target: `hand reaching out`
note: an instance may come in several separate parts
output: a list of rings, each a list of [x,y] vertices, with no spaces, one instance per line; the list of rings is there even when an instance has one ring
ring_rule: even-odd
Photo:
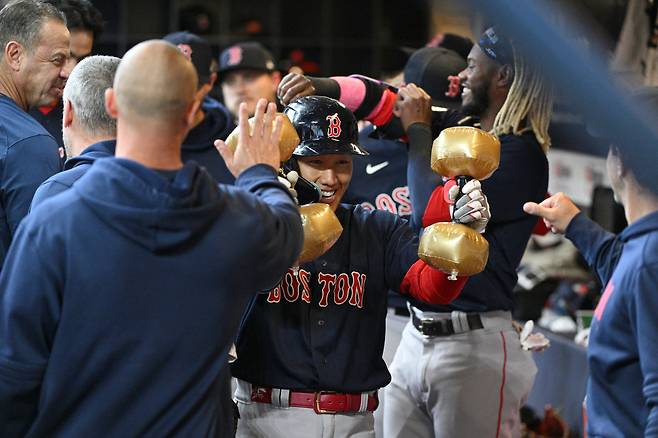
[[[281,159],[280,155],[279,142],[282,126],[281,116],[276,116],[277,109],[275,103],[269,103],[264,99],[260,99],[257,104],[254,119],[253,129],[250,129],[247,107],[245,103],[240,104],[239,111],[239,137],[236,149],[232,151],[223,140],[215,140],[215,145],[232,174],[237,178],[244,170],[258,164],[267,164],[275,170],[279,168]]]

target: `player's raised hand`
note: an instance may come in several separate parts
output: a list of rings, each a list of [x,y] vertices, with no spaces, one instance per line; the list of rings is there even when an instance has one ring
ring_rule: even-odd
[[[415,123],[424,123],[430,126],[432,117],[431,108],[431,97],[421,88],[412,83],[399,88],[396,102],[392,113],[399,118],[406,133],[409,126]]]
[[[315,94],[316,90],[309,78],[303,75],[296,73],[288,73],[281,81],[278,87],[277,96],[283,105],[287,105],[291,102],[301,97]]]
[[[523,210],[527,213],[543,218],[545,224],[555,233],[564,233],[570,222],[580,211],[578,207],[574,204],[572,200],[563,193],[559,192],[538,204],[533,202],[528,202],[523,205]]]
[[[260,99],[257,104],[254,119],[253,128],[250,130],[248,110],[245,103],[240,104],[239,111],[239,137],[236,149],[232,151],[223,140],[216,140],[214,144],[225,161],[228,168],[236,178],[246,169],[257,164],[266,164],[277,170],[280,165],[280,157],[279,140],[282,127],[282,120],[276,114],[277,109],[275,103],[269,103],[264,99]]]

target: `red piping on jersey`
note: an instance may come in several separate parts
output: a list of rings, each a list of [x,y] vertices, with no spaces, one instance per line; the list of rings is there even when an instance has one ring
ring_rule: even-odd
[[[496,438],[498,438],[500,433],[502,417],[504,402],[504,388],[506,380],[506,367],[507,359],[506,342],[505,337],[503,332],[501,330],[500,334],[502,339],[503,353],[503,357],[502,378],[500,390],[499,403],[498,419],[497,423]]]

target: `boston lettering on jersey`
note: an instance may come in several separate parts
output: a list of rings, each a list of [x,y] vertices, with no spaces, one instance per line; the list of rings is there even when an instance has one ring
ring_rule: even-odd
[[[368,210],[384,210],[403,217],[411,214],[412,208],[406,180],[407,156],[407,146],[401,141],[389,140],[371,137],[373,127],[368,127],[360,132],[359,143],[369,152],[369,156],[355,156],[353,160],[353,176],[349,187],[343,199],[344,203],[355,205],[359,204]]]
[[[321,292],[319,306],[327,307],[331,298],[332,303],[338,305],[348,304],[363,309],[366,275],[352,270],[350,274],[345,273],[335,274],[319,272],[317,276],[317,283],[320,287]],[[290,268],[279,285],[268,293],[267,303],[280,303],[282,299],[291,303],[301,300],[306,303],[311,304],[311,272],[301,268],[296,272]]]
[[[394,188],[391,194],[385,193],[378,193],[373,203],[366,201],[359,203],[368,210],[384,210],[402,216],[409,216],[412,210],[408,186]]]
[[[238,358],[232,366],[232,372],[235,377],[261,386],[299,390],[351,392],[371,391],[386,386],[391,379],[382,356],[386,327],[386,320],[389,288],[398,291],[405,275],[417,258],[418,240],[414,230],[400,217],[381,211],[366,211],[363,207],[341,204],[335,212],[343,228],[340,238],[324,255],[310,262],[301,264],[297,273],[289,269],[274,289],[258,295],[245,318],[236,343]]]

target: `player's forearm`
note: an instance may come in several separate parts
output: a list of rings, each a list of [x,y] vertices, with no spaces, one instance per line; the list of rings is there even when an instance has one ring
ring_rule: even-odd
[[[454,300],[459,294],[466,283],[468,277],[458,277],[457,280],[448,280],[447,275],[431,267],[421,260],[417,260],[411,267],[403,279],[400,289],[403,294],[406,294],[418,300],[431,304],[447,304]]]
[[[408,131],[409,145],[409,155],[407,169],[407,178],[412,206],[412,226],[417,230],[426,225],[423,224],[424,218],[434,191],[441,183],[441,177],[430,169],[430,165],[432,138],[431,130],[429,126],[421,123],[415,123],[410,126]],[[430,208],[435,213],[429,215],[436,217],[438,204]],[[449,212],[446,205],[445,210],[448,214],[443,216],[441,220],[449,220]],[[442,198],[440,195],[435,202],[439,202]],[[433,220],[433,223],[439,220]]]
[[[600,278],[601,282],[605,285],[608,281],[616,267],[624,246],[622,242],[612,233],[605,230],[586,216],[581,212],[572,219],[565,231],[565,235],[576,247],[585,258],[589,265],[596,270]]]
[[[362,76],[338,76],[329,78],[310,78],[316,90],[316,94],[323,95],[337,99],[353,112],[357,119],[370,121],[377,126],[383,126],[390,122],[393,117],[393,107],[395,102],[396,94],[385,85],[373,79]]]
[[[303,241],[303,230],[298,208],[288,189],[278,181],[276,174],[270,167],[263,165],[256,165],[242,172],[236,181],[236,186],[243,188],[255,195],[262,201],[255,206],[254,213],[260,215],[260,221],[259,232],[263,233],[262,244],[259,248],[260,256],[256,258],[260,263],[268,265],[263,267],[263,272],[270,272],[272,277],[255,279],[258,283],[257,290],[263,290],[269,288],[278,282],[282,274],[298,259]]]

